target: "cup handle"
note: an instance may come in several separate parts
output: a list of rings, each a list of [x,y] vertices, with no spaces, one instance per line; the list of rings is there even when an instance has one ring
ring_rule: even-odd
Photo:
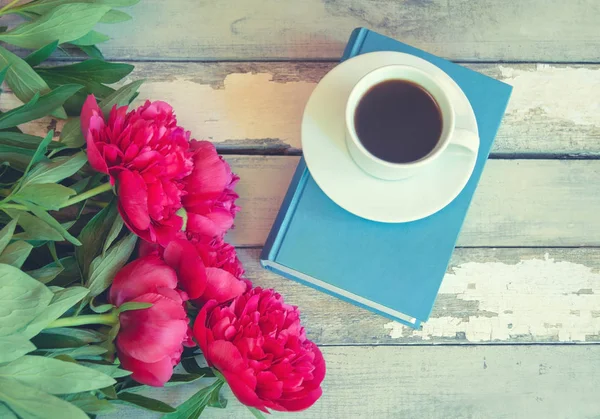
[[[475,154],[477,154],[479,146],[479,136],[475,133],[471,131],[463,129],[455,129],[450,142],[450,146],[457,146],[468,150]]]

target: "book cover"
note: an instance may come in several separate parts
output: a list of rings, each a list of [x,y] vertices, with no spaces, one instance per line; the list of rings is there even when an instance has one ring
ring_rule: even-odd
[[[464,67],[364,28],[358,28],[352,33],[341,61],[361,54],[378,51],[397,51],[415,55],[431,62],[446,72],[462,89],[472,105],[479,127],[480,147],[475,168],[466,186],[449,205],[429,217],[409,223],[390,224],[371,221],[353,215],[340,207],[325,195],[310,176],[303,159],[301,159],[261,255],[261,262],[264,267],[287,277],[403,323],[415,328],[428,319],[474,193],[488,157],[512,90],[511,86]]]

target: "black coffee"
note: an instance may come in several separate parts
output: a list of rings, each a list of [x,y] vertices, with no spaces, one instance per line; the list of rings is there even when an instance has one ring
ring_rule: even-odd
[[[442,123],[441,112],[435,99],[425,90],[416,84],[402,80],[389,80],[380,83],[369,89],[359,102],[355,112],[355,129],[359,139],[365,148],[373,155],[383,160],[393,163],[407,163],[419,160],[427,155],[434,149],[440,138],[442,130]]]

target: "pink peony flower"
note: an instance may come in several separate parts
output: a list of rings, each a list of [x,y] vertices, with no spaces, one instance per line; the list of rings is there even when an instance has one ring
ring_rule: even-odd
[[[172,376],[174,366],[179,363],[184,345],[193,347],[193,343],[189,338],[189,321],[183,303],[188,299],[187,295],[177,289],[178,279],[175,270],[170,267],[157,255],[150,255],[131,262],[120,270],[115,277],[109,295],[109,302],[118,307],[128,302],[142,302],[153,303],[150,308],[122,312],[119,316],[120,327],[116,340],[117,355],[123,367],[133,373],[132,378],[141,383],[153,386],[163,386]]]
[[[223,375],[238,399],[244,404],[266,412],[270,409],[282,411],[298,411],[310,407],[322,394],[321,384],[325,376],[325,362],[319,348],[312,342],[306,338],[304,329],[300,323],[300,316],[297,307],[285,304],[281,296],[271,289],[254,288],[239,296],[226,306],[221,306],[215,301],[209,301],[201,310],[194,324],[194,335],[209,365],[219,370]]]
[[[195,304],[200,305],[209,300],[214,299],[220,303],[228,301],[242,294],[249,286],[249,281],[242,278],[244,271],[238,258],[234,247],[216,238],[207,243],[193,243],[184,239],[177,239],[170,242],[168,246],[164,249],[156,245],[141,243],[139,253],[141,257],[154,254],[164,258],[167,264],[177,271],[179,280],[179,287],[184,290]]]
[[[81,117],[82,130],[87,143],[87,153],[90,164],[96,171],[110,175],[110,183],[117,186],[118,205],[120,213],[130,230],[145,240],[166,246],[183,226],[183,219],[175,213],[181,208],[182,197],[185,193],[183,179],[192,173],[193,163],[189,145],[190,133],[178,126],[172,108],[165,102],[148,102],[129,113],[126,106],[113,108],[106,122],[94,98],[91,94],[83,106]]]
[[[239,180],[238,176],[232,173],[229,165],[218,154],[213,144],[207,141],[198,141],[192,140],[190,146],[193,156],[193,171],[184,181],[184,187],[185,195],[182,200],[185,209],[187,213],[187,221],[186,232],[189,238],[199,238],[203,236],[212,237],[222,237],[232,227],[235,216],[240,209],[234,204],[238,196],[233,189]]]

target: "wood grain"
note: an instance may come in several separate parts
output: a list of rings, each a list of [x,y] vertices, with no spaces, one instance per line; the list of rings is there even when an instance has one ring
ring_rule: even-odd
[[[546,246],[596,246],[600,245],[600,161],[592,160],[490,160],[487,164],[470,208],[458,242],[458,246],[511,246],[515,247]],[[242,209],[236,220],[236,227],[231,233],[229,238],[236,246],[262,246],[270,229],[285,194],[299,158],[291,156],[226,156],[233,169],[242,177],[237,189],[241,197],[238,202]]]
[[[298,2],[274,0],[225,0],[217,1],[177,0],[145,0],[130,10],[135,19],[129,24],[101,25],[100,30],[110,33],[113,39],[101,48],[106,56],[113,59],[204,60],[309,59],[339,59],[353,28],[364,26],[435,54],[453,59],[483,61],[564,61],[591,62],[600,60],[600,35],[596,28],[600,17],[600,4],[594,0],[581,0],[574,2],[531,0],[516,2],[499,2],[492,0],[467,1],[423,0],[305,0]]]
[[[287,153],[298,154],[301,148],[300,127],[304,106],[316,84],[335,64],[331,63],[155,63],[137,62],[135,71],[126,81],[142,78],[146,80],[136,105],[146,99],[167,101],[173,105],[181,124],[197,138],[209,138],[216,143],[221,151],[229,153],[282,154]],[[465,64],[470,68],[513,85],[513,94],[492,151],[492,157],[522,157],[529,158],[552,157],[600,157],[600,65],[494,64]],[[50,120],[41,120],[26,127],[31,132],[45,134],[52,125]],[[11,93],[0,96],[0,109],[4,110],[18,105],[18,101]]]
[[[393,344],[397,345],[452,344],[600,342],[600,249],[494,249],[458,248],[454,253],[429,320],[417,331],[358,307],[275,274],[260,267],[258,249],[239,249],[240,258],[247,271],[246,276],[256,285],[265,288],[275,288],[288,302],[301,308],[303,322],[311,339],[322,345],[354,345]],[[375,285],[378,279],[371,279]]]
[[[294,418],[438,418],[442,419],[467,418],[597,418],[600,414],[600,399],[597,392],[600,385],[600,345],[581,346],[508,346],[448,347],[328,347],[322,348],[327,365],[327,375],[323,384],[323,396],[307,411],[292,414]],[[197,391],[201,385],[195,383],[189,385],[151,390],[143,394],[158,398],[177,406]],[[223,393],[229,402],[225,410],[209,408],[204,413],[211,418],[252,418],[251,414],[235,398],[227,388]],[[141,410],[121,409],[112,417],[133,419],[157,417]],[[273,417],[290,417],[289,413],[273,413]]]

